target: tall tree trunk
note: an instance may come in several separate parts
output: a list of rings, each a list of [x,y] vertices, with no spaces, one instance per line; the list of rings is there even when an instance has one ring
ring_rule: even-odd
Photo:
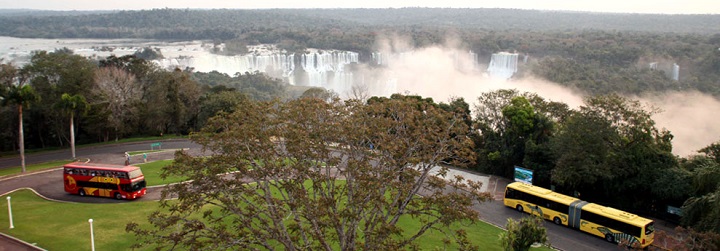
[[[75,145],[74,124],[74,115],[71,111],[70,124],[70,143],[72,155],[73,160],[77,159],[76,158]]]
[[[22,108],[22,104],[20,104],[19,106],[18,104],[19,122],[19,143],[20,153],[21,163],[22,173],[26,172],[25,158],[24,145],[24,140],[23,123]]]

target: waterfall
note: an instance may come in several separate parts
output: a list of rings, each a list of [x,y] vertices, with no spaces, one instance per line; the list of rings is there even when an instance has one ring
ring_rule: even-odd
[[[261,55],[256,55],[252,54],[237,56],[226,56],[210,54],[202,54],[190,57],[167,58],[152,61],[164,68],[168,68],[181,67],[179,68],[191,67],[200,72],[207,72],[216,71],[230,75],[233,75],[237,73],[254,72],[256,71],[268,73],[276,77],[290,77],[295,68],[294,59],[294,55],[279,54]]]
[[[330,52],[321,51],[317,52],[310,52],[302,54],[300,58],[300,63],[303,69],[308,74],[308,79],[307,86],[323,87],[334,91],[340,94],[348,93],[351,89],[353,84],[353,77],[352,73],[345,70],[345,67],[350,64],[359,62],[359,54],[355,52],[341,51],[334,51]]]
[[[517,72],[518,60],[518,53],[513,53],[501,52],[492,54],[490,63],[487,71],[491,77],[503,79],[509,79]]]
[[[383,54],[379,52],[374,52],[371,54],[372,60],[372,62],[376,64],[377,65],[382,65],[387,63],[384,61]]]

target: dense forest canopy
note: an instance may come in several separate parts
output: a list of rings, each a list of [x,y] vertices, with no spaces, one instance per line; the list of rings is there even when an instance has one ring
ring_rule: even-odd
[[[341,27],[347,31],[356,31],[370,27],[400,27],[404,26],[454,28],[462,30],[494,30],[498,31],[517,30],[552,31],[587,30],[662,32],[694,33],[709,34],[720,32],[720,15],[680,15],[603,13],[506,9],[406,8],[390,9],[297,9],[241,10],[222,9],[212,10],[166,9],[109,12],[35,11],[0,11],[1,34],[19,36],[67,37],[73,34],[62,34],[64,29],[57,30],[49,34],[23,34],[26,28],[47,28],[47,24],[53,23],[62,28],[74,27],[83,28],[126,28],[131,29],[152,28],[173,28],[178,27],[196,32],[215,28],[230,31],[236,35],[252,30],[259,30],[265,28],[326,28]],[[152,33],[136,30],[131,33],[139,37],[149,38]],[[81,36],[86,37],[93,34],[89,31]]]

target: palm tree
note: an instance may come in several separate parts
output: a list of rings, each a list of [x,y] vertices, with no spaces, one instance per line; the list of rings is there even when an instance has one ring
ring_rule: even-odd
[[[18,69],[9,64],[2,64],[0,67],[0,82],[2,91],[0,91],[0,104],[6,106],[17,105],[19,124],[18,128],[19,146],[20,150],[22,173],[26,172],[24,148],[23,115],[23,107],[29,107],[31,103],[39,102],[40,98],[35,92],[32,86],[25,84],[27,78],[23,77],[21,73],[19,73]]]
[[[74,116],[75,112],[79,110],[83,113],[87,112],[88,104],[85,98],[81,95],[77,94],[75,95],[71,95],[67,93],[63,93],[60,100],[57,104],[58,108],[59,108],[70,115],[70,143],[73,160],[76,158],[75,144],[74,123]]]

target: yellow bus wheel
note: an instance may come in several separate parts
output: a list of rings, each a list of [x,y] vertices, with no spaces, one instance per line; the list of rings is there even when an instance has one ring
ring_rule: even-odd
[[[607,234],[606,233],[605,238],[608,242],[615,243],[614,236],[610,234]]]
[[[562,223],[561,219],[558,217],[554,217],[553,222],[558,225],[561,225]]]

